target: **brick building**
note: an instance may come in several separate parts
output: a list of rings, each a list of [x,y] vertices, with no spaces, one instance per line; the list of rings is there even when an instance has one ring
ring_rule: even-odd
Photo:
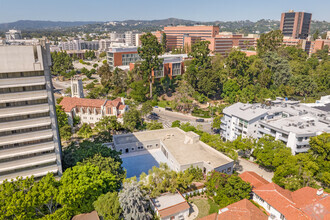
[[[301,12],[294,12],[292,9],[288,12],[282,13],[281,18],[280,29],[285,37],[289,37],[297,39],[305,39],[309,36],[310,26],[312,15],[311,13]]]
[[[137,47],[124,47],[120,48],[111,48],[107,53],[107,61],[109,65],[111,70],[118,66],[128,66],[131,64],[129,63],[134,63],[139,60],[140,60],[140,58],[137,51]]]

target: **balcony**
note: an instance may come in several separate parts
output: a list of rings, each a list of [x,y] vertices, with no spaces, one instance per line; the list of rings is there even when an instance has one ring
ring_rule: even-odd
[[[17,130],[31,128],[45,126],[50,125],[51,123],[50,117],[41,117],[43,118],[38,118],[23,120],[0,123],[0,132]]]
[[[20,176],[24,178],[30,177],[33,175],[35,178],[47,175],[47,173],[52,173],[56,174],[58,172],[58,168],[56,164],[54,165],[38,168],[32,169],[24,171],[13,173],[14,174],[2,175],[0,177],[0,185],[4,180],[8,179],[7,180],[15,179],[18,176]]]
[[[51,129],[46,130],[39,131],[24,133],[20,134],[10,135],[0,137],[0,146],[3,146],[18,143],[22,143],[32,141],[45,139],[54,137]]]
[[[19,169],[31,167],[39,165],[46,164],[53,162],[55,163],[56,161],[56,157],[55,153],[50,153],[52,154],[47,154],[39,156],[36,156],[28,158],[20,159],[2,163],[0,163],[0,173],[5,172],[16,171],[14,170]]]
[[[288,137],[285,137],[281,135],[279,135],[278,139],[285,142],[288,142]]]
[[[0,88],[9,88],[18,87],[29,86],[44,85],[45,83],[45,77],[43,76],[38,76],[36,77],[27,77],[15,78],[1,79],[0,82]]]
[[[227,124],[227,120],[226,122],[224,118],[221,118],[221,123],[223,124]]]
[[[52,142],[48,142],[46,143],[38,144],[34,145],[30,145],[26,146],[13,148],[2,150],[0,150],[0,160],[6,159],[7,158],[16,157],[20,156],[27,155],[31,154],[44,152],[54,150],[54,143]]]
[[[40,90],[42,91],[38,91],[22,92],[14,93],[0,94],[0,103],[14,102],[25,101],[34,100],[43,99],[47,98],[47,91],[45,90]]]
[[[258,131],[259,131],[265,134],[271,135],[272,136],[276,136],[270,132],[270,131],[260,127],[259,126]]]
[[[41,113],[48,112],[49,110],[49,106],[46,102],[46,104],[33,105],[20,107],[11,107],[1,108],[0,111],[0,118],[11,117],[21,115],[25,115]]]
[[[227,128],[226,129],[226,125],[222,124],[220,125],[220,129],[224,130],[225,132]]]

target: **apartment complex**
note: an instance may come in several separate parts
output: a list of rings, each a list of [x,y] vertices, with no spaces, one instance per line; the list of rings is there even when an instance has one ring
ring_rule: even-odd
[[[50,172],[60,176],[62,174],[61,157],[61,148],[54,102],[53,90],[50,71],[51,61],[50,53],[48,45],[43,42],[37,45],[13,46],[1,46],[0,49],[0,183],[7,179],[15,179],[18,175],[24,178],[32,176],[38,178],[43,176]]]
[[[264,135],[270,135],[286,144],[286,146],[291,148],[292,154],[307,152],[310,147],[309,142],[310,137],[316,136],[324,132],[330,132],[330,116],[329,112],[303,105],[296,101],[290,101],[279,98],[276,100],[270,101],[269,105],[261,104],[250,104],[236,103],[228,107],[223,110],[224,115],[221,121],[220,132],[222,137],[227,140],[232,141],[236,139],[239,136],[245,137],[260,138]]]
[[[78,39],[74,39],[76,40],[63,41],[59,42],[59,48],[62,50],[98,50],[99,48],[99,41],[95,40],[91,41],[86,41]]]
[[[108,52],[107,53],[107,61],[109,65],[111,70],[118,66],[128,66],[131,64],[129,63],[134,63],[139,60],[140,60],[140,58],[137,51],[137,47],[122,47],[120,48],[110,48]]]
[[[296,39],[305,39],[308,37],[310,30],[310,26],[312,15],[311,13],[301,12],[294,12],[292,9],[288,12],[282,13],[281,18],[280,29],[285,37],[290,37]]]
[[[5,37],[7,41],[16,40],[21,40],[22,38],[21,31],[19,30],[9,30],[9,31],[5,33]]]
[[[239,176],[245,181],[249,183],[253,186],[252,193],[252,197],[253,201],[264,208],[269,215],[269,219],[280,220],[293,220],[300,219],[305,220],[320,219],[329,219],[330,215],[330,196],[321,189],[316,189],[309,187],[304,187],[300,189],[293,192],[282,188],[274,183],[268,183],[266,180],[260,181],[261,177],[255,173],[252,175],[244,175],[244,173]],[[256,182],[261,183],[257,186],[254,186]]]
[[[116,135],[113,138],[113,149],[125,154],[149,150],[160,149],[162,154],[166,157],[166,163],[173,171],[183,171],[192,166],[201,168],[204,174],[214,170],[224,173],[232,174],[234,161],[228,157],[206,144],[200,141],[200,136],[192,132],[185,132],[178,128],[168,128],[166,129],[154,130],[150,131],[136,132],[128,134]]]
[[[164,27],[164,33],[166,34],[167,42],[167,48],[169,49],[182,48],[187,44],[189,45],[189,43],[198,39],[201,40],[205,40],[205,38],[215,37],[219,32],[219,26],[167,26],[169,27]],[[185,42],[188,40],[189,42]]]
[[[128,106],[125,103],[123,98],[118,98],[114,100],[89,99],[85,98],[71,97],[64,97],[60,103],[60,104],[68,116],[69,125],[73,126],[73,118],[79,115],[81,123],[87,123],[93,125],[99,121],[102,117],[107,116],[116,116],[120,122],[122,119],[122,115],[128,110]]]

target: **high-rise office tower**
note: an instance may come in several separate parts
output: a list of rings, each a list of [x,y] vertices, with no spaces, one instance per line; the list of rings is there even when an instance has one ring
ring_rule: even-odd
[[[290,37],[296,39],[306,39],[309,35],[311,19],[312,15],[311,13],[301,12],[294,12],[292,9],[288,12],[282,13],[281,18],[280,29],[285,37]]]
[[[18,176],[25,178],[33,175],[36,178],[44,176],[49,172],[59,175],[62,175],[61,156],[61,148],[56,115],[50,70],[51,60],[50,53],[48,45],[43,42],[37,45],[7,46],[0,46],[0,184],[6,179],[14,179]]]

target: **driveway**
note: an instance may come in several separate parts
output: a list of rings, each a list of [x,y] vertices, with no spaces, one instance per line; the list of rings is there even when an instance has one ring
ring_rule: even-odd
[[[257,164],[242,158],[240,158],[238,159],[239,165],[235,168],[238,173],[242,173],[246,171],[253,171],[258,174],[265,179],[270,182],[272,182],[272,177],[273,179],[274,173],[272,172],[270,172],[264,169]]]

